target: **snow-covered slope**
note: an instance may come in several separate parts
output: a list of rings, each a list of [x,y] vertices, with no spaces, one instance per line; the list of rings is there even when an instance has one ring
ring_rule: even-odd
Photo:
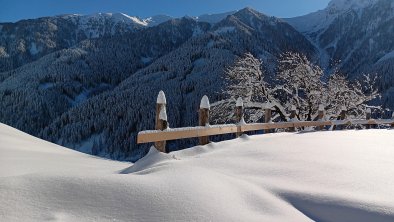
[[[196,147],[163,155],[152,148],[147,156],[134,164],[106,160],[76,152],[32,137],[0,123],[0,218],[4,221],[42,221],[46,220],[61,221],[345,221],[394,221],[394,161],[394,130],[344,131],[293,134],[284,133],[247,137],[229,141]]]

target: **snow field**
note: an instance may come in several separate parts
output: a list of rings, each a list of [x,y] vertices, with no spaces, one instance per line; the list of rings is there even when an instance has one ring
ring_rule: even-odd
[[[107,160],[80,153],[37,139],[0,123],[0,218],[5,221],[207,221],[394,221],[394,130],[337,131],[302,133],[283,133],[241,137],[235,140],[213,143],[167,154],[160,153],[153,148],[144,158],[134,164]]]

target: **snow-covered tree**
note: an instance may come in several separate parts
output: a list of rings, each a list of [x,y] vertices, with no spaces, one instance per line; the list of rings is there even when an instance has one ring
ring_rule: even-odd
[[[214,116],[213,121],[216,123],[235,121],[235,115],[233,112],[236,102],[239,97],[243,99],[246,117],[253,122],[257,122],[264,114],[263,109],[268,108],[276,109],[276,112],[284,118],[286,118],[285,108],[281,105],[279,100],[274,96],[277,89],[270,88],[269,84],[264,79],[265,70],[262,70],[261,61],[249,53],[246,53],[243,58],[237,60],[234,65],[226,70],[226,87],[224,92],[228,97],[228,98],[213,104],[213,110]]]
[[[327,118],[336,118],[344,107],[353,118],[360,118],[365,117],[365,112],[368,107],[368,102],[380,95],[374,87],[376,79],[366,75],[362,81],[349,82],[343,75],[336,71],[332,74],[327,82],[322,81],[323,71],[318,65],[312,63],[307,57],[298,53],[286,52],[280,56],[278,63],[277,78],[274,82],[270,84],[264,80],[264,71],[262,62],[251,54],[247,53],[241,58],[239,58],[233,66],[227,69],[226,76],[227,86],[223,93],[227,95],[227,99],[214,103],[212,108],[214,120],[218,123],[234,121],[234,110],[236,98],[240,97],[244,100],[245,114],[245,118],[250,122],[258,122],[264,114],[264,109],[270,108],[277,114],[272,118],[288,121],[290,118],[290,111],[295,108],[298,110],[296,117],[300,120],[316,120],[319,107],[323,106],[327,113]]]
[[[355,118],[361,118],[365,117],[367,108],[382,109],[379,106],[375,107],[368,105],[368,102],[380,96],[377,90],[374,86],[376,85],[377,77],[369,75],[364,75],[361,79],[354,82],[350,83],[343,74],[336,70],[330,77],[327,84],[326,91],[323,95],[325,108],[327,111],[327,115],[331,116],[335,116],[341,111],[342,107],[346,107],[349,115]]]

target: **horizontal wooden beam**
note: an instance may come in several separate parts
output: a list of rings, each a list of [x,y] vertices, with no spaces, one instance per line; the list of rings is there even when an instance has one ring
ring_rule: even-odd
[[[171,129],[166,130],[162,131],[156,130],[148,131],[144,131],[139,133],[137,139],[137,144],[153,142],[171,140],[190,138],[206,136],[219,135],[240,132],[240,127],[234,124],[230,124],[228,125],[221,125],[202,127],[191,127]]]
[[[279,129],[295,127],[305,127],[343,125],[354,125],[359,124],[363,125],[386,124],[394,124],[394,119],[389,119],[377,120],[371,119],[369,120],[344,120],[322,121],[309,121],[268,123],[260,123],[237,125],[233,124],[221,125],[217,125],[202,127],[191,127],[171,129],[163,130],[164,131],[157,130],[143,131],[138,134],[137,140],[137,144],[153,142],[173,140],[208,136],[228,134],[233,133],[237,133],[260,130]]]

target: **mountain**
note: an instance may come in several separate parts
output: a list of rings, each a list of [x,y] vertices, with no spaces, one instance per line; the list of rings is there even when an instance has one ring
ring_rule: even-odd
[[[23,65],[36,60],[46,55],[56,51],[72,47],[78,43],[86,39],[94,39],[118,35],[135,32],[145,27],[146,23],[135,17],[131,17],[120,13],[97,13],[97,14],[85,16],[79,15],[66,15],[25,20],[14,23],[0,23],[0,72],[8,71],[19,67]]]
[[[148,27],[153,27],[175,18],[165,15],[158,15],[142,19],[135,16],[130,16],[123,13],[98,13],[90,15],[69,14],[51,17],[46,17],[35,19],[22,20],[15,23],[0,23],[0,72],[8,71],[34,61],[48,54],[56,51],[73,47],[78,43],[86,39],[96,39],[105,37],[116,36],[139,31]],[[234,12],[226,13],[208,15],[208,14],[197,17],[196,20],[213,24],[218,22]]]

